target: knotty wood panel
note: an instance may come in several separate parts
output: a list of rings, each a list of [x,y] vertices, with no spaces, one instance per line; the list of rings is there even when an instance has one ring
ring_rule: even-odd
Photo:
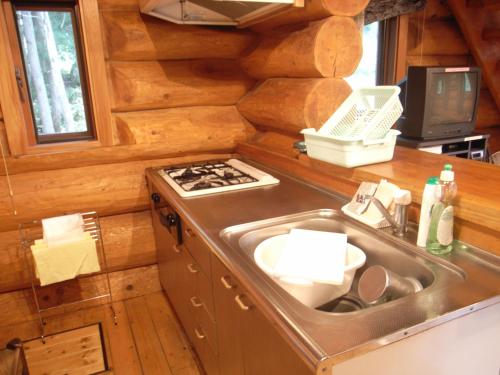
[[[112,272],[110,276],[111,288],[114,301],[119,301],[144,295],[160,291],[161,287],[159,283],[158,269],[156,265],[151,266],[135,268],[129,270]],[[32,320],[38,319],[31,289],[23,289],[13,292],[0,294],[0,316],[2,316],[0,323],[0,327]],[[98,275],[79,279],[75,282],[69,282],[69,287],[62,291],[57,284],[47,288],[50,290],[46,294],[41,295],[41,299],[53,300],[55,298],[60,299],[62,293],[67,300],[90,297],[107,290],[105,276],[103,275]],[[52,314],[57,314],[64,312],[76,311],[81,309],[103,304],[108,302],[108,298],[104,298],[88,302],[81,303],[53,310]],[[50,317],[49,311],[44,314]]]
[[[201,373],[195,364],[196,359],[188,347],[182,328],[178,325],[171,309],[161,291],[125,301],[117,302],[113,304],[118,317],[119,325],[114,325],[111,317],[109,305],[103,305],[61,315],[48,319],[45,328],[47,335],[78,328],[92,324],[101,323],[107,354],[107,360],[112,372],[117,375],[123,374],[138,375],[143,374],[143,367],[148,368],[148,362],[153,358],[134,339],[127,310],[127,305],[136,303],[136,298],[143,306],[147,306],[146,312],[150,316],[156,328],[156,334],[162,346],[154,349],[159,353],[163,353],[173,375],[197,375]],[[35,338],[39,335],[38,321],[29,321],[9,326],[0,326],[0,342],[7,342],[13,337],[18,337],[24,341]],[[141,320],[136,327],[140,328]],[[138,352],[144,353],[140,357]]]
[[[101,17],[105,38],[107,58],[115,60],[169,60],[207,58],[237,58],[242,52],[253,40],[253,34],[246,31],[232,31],[224,29],[179,25],[154,18],[131,11],[101,11]]]
[[[469,50],[465,41],[455,21],[454,20],[436,21],[426,21],[423,31],[423,40],[422,37],[422,22],[414,18],[410,18],[409,23],[408,55],[418,56],[422,53],[425,55],[464,55],[469,54]]]
[[[114,115],[116,131],[115,144],[155,144],[160,143],[175,153],[184,150],[193,150],[194,146],[203,149],[214,147],[220,149],[234,148],[237,143],[250,138],[254,133],[253,127],[245,123],[235,107],[208,107],[176,108],[156,111],[123,113]]]
[[[161,347],[161,343],[156,333],[156,329],[153,321],[149,313],[147,305],[140,299],[133,299],[126,302],[126,309],[134,339],[137,344],[138,353],[140,358],[148,358],[148,361],[142,361],[142,368],[145,374],[160,374],[171,375],[172,373],[169,368],[167,359],[162,350],[157,350]]]
[[[98,5],[100,10],[122,10],[135,11],[139,11],[139,5],[137,0],[98,0]]]
[[[492,127],[496,127],[500,128],[500,113],[488,89],[482,89],[480,95],[479,102],[479,106],[476,123],[476,128],[480,131],[489,132]]]
[[[210,105],[229,105],[234,104],[253,86],[254,81],[246,76],[234,60],[217,59],[218,60],[166,61],[132,62],[109,62],[108,67],[108,75],[110,80],[112,103],[113,111],[126,111],[161,108]]]
[[[59,374],[61,369],[69,373],[93,374],[106,370],[104,355],[104,349],[102,345],[99,325],[96,324],[47,336],[45,342],[35,339],[24,343],[24,350],[30,373],[35,374],[39,374],[54,375]]]

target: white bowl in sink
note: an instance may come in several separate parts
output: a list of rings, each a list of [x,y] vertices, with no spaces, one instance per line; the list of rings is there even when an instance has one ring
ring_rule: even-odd
[[[288,233],[268,238],[260,243],[257,247],[254,253],[254,259],[258,266],[276,282],[282,288],[302,303],[309,307],[314,308],[344,295],[350,290],[356,270],[363,266],[366,260],[366,255],[362,250],[351,244],[347,244],[346,262],[344,272],[344,282],[340,285],[336,285],[320,283],[304,279],[285,277],[279,277],[275,274],[274,270],[277,263],[287,242]]]

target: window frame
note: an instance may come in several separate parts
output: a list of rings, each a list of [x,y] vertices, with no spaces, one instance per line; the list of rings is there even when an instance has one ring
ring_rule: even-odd
[[[376,85],[396,85],[406,74],[406,60],[407,48],[408,26],[408,15],[402,15],[379,21],[378,47]]]
[[[26,131],[35,133],[29,136],[36,139],[37,144],[61,142],[68,142],[80,140],[95,140],[95,131],[93,114],[88,87],[88,80],[85,55],[82,52],[81,24],[79,14],[77,1],[65,2],[45,2],[42,4],[19,0],[12,0],[12,8],[18,39],[18,44],[17,48],[20,54],[23,68],[24,77],[22,78],[27,95],[27,100],[23,101],[24,106],[27,101],[30,108],[28,115],[33,124],[32,128]],[[87,130],[83,132],[77,132],[59,133],[42,135],[38,134],[37,126],[33,117],[34,110],[33,103],[27,76],[28,76],[25,58],[21,45],[21,40],[20,29],[16,14],[16,10],[27,11],[54,11],[69,12],[71,16],[73,35],[78,66],[83,103],[86,119]]]
[[[85,74],[80,76],[82,83],[82,92],[85,86],[87,92],[89,117],[87,122],[92,124],[93,138],[85,136],[79,139],[59,139],[55,142],[37,142],[30,104],[21,102],[21,94],[30,99],[25,78],[26,74],[19,42],[13,2],[4,0],[0,0],[0,42],[7,48],[0,48],[0,65],[7,67],[5,74],[0,75],[0,101],[2,107],[10,152],[13,156],[82,150],[99,147],[112,145],[111,122],[112,124],[110,100],[108,92],[104,48],[100,27],[100,20],[97,0],[76,0],[75,11],[75,16],[77,23],[74,28],[78,27],[81,39],[79,44],[75,39],[75,47],[80,48],[82,63],[85,67]],[[16,69],[22,73],[23,87],[20,91],[16,78]],[[55,0],[35,3],[45,7],[49,4],[59,3],[64,4],[70,2]],[[26,4],[34,4],[34,1],[26,1]],[[78,133],[65,133],[73,136]]]

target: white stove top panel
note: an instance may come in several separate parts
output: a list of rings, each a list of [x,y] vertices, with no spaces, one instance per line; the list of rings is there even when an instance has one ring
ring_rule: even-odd
[[[191,197],[218,193],[228,191],[238,190],[271,185],[278,184],[279,180],[264,172],[237,159],[231,159],[224,162],[214,162],[200,163],[179,167],[172,167],[164,168],[158,171],[159,175],[182,197]]]

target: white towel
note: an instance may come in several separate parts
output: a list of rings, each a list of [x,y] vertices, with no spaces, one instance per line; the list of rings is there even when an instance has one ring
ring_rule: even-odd
[[[336,233],[298,229],[292,229],[290,232],[280,258],[277,262],[274,270],[275,276],[285,278],[297,279],[336,285],[342,284],[344,279],[344,272],[346,260],[347,235],[342,233]]]
[[[49,247],[68,242],[77,241],[83,238],[84,234],[84,222],[81,214],[72,214],[44,219],[42,220],[43,232],[43,237]]]

